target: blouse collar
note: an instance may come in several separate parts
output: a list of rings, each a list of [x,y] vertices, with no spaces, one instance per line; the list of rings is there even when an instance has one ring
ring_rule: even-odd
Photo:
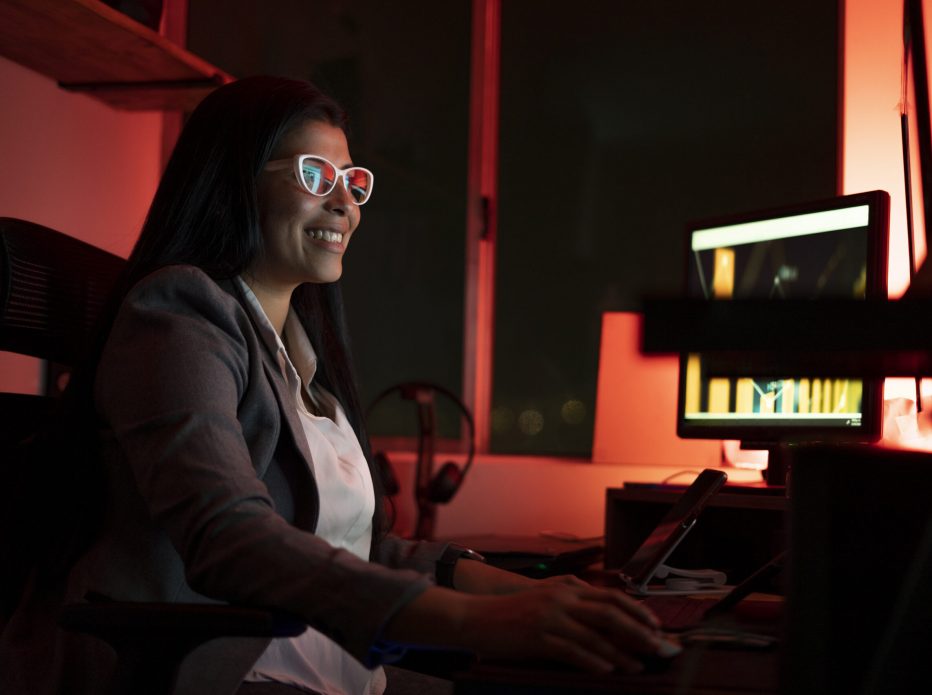
[[[256,324],[260,337],[272,354],[278,357],[279,365],[284,375],[289,362],[300,377],[302,385],[309,388],[316,373],[318,361],[315,351],[304,329],[293,308],[289,307],[282,334],[289,341],[287,350],[282,339],[272,325],[254,292],[240,276],[236,280],[246,299],[246,306]]]

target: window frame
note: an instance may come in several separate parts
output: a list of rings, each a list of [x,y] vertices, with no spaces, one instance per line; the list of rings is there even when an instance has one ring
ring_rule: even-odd
[[[467,166],[466,270],[465,281],[463,380],[463,400],[473,415],[475,423],[475,450],[477,455],[489,455],[493,356],[495,268],[495,250],[497,234],[498,182],[498,140],[501,21],[501,0],[472,0],[470,106]]]

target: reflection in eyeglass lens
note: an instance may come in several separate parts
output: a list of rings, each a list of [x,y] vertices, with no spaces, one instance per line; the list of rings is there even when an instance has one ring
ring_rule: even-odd
[[[303,161],[302,166],[302,173],[304,181],[309,190],[314,193],[320,195],[326,194],[333,186],[335,177],[333,168],[327,163],[316,159],[308,158]]]
[[[347,188],[353,197],[357,202],[363,201],[366,197],[370,184],[368,173],[360,169],[353,168],[346,172],[346,178]]]

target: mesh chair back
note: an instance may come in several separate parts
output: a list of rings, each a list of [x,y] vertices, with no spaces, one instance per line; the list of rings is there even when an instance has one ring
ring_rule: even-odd
[[[0,218],[0,350],[27,355],[67,365],[75,365],[92,338],[96,321],[110,292],[125,264],[122,258],[56,231],[34,223],[11,218]]]
[[[97,516],[86,522],[81,515],[104,509],[105,480],[94,476],[102,471],[85,469],[71,460],[52,462],[48,467],[32,466],[33,459],[11,457],[8,450],[54,406],[53,398],[0,393],[0,520],[0,632],[30,585],[41,595],[94,536]],[[97,320],[125,264],[125,260],[38,224],[0,217],[0,350],[15,352],[75,367],[95,337]],[[278,637],[299,635],[306,627],[304,621],[282,613],[241,607],[116,602],[65,605],[60,622],[68,629],[86,632],[109,641],[120,656],[113,693],[170,693],[181,660],[201,642],[227,635]],[[4,440],[3,423],[13,423],[11,436]]]
[[[75,366],[94,337],[97,319],[125,263],[121,258],[41,225],[12,218],[0,218],[0,350],[26,355],[60,365]],[[32,465],[42,457],[31,454],[32,446],[21,446],[41,430],[56,406],[54,397],[0,392],[0,578],[0,627],[16,606],[32,569],[64,555],[71,537],[60,530],[70,523],[77,527],[75,503],[92,498],[81,485],[86,482],[90,490],[96,481],[88,470],[74,470],[73,461],[43,461],[44,465]],[[58,384],[48,377],[56,370],[46,370],[46,394],[56,394]],[[62,524],[62,516],[71,516]]]

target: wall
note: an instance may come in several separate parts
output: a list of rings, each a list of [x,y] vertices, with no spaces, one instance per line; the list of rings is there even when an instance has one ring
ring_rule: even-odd
[[[0,216],[19,217],[48,226],[125,257],[134,243],[156,187],[161,165],[162,114],[153,112],[122,112],[85,96],[60,90],[54,81],[0,57],[0,94],[4,94],[0,114],[0,150],[4,164],[0,187]],[[0,352],[0,389],[33,394],[41,390],[39,365],[34,361]]]
[[[600,357],[592,457],[594,462],[658,465],[694,469],[720,466],[722,459],[722,444],[720,440],[680,439],[676,433],[678,397],[679,358],[675,356],[646,357],[640,354],[641,318],[639,314],[624,312],[605,312],[602,318]]]
[[[689,464],[611,464],[572,460],[529,457],[484,456],[467,475],[461,489],[449,504],[438,508],[436,537],[450,537],[490,533],[532,535],[547,531],[575,535],[582,538],[601,536],[604,531],[605,490],[610,487],[621,487],[624,482],[657,482],[669,479],[678,483],[689,483],[699,470]],[[414,501],[415,456],[410,453],[395,453],[390,456],[402,490],[395,499],[397,531],[402,534],[414,531],[416,513]],[[748,482],[762,479],[758,471],[728,469],[730,480]],[[437,465],[451,458],[438,456]],[[451,457],[459,464],[461,457]]]
[[[901,82],[903,51],[902,28],[902,2],[879,3],[874,0],[848,0],[845,4],[845,50],[843,95],[843,162],[841,176],[841,192],[846,194],[876,189],[887,190],[891,196],[891,209],[888,283],[891,296],[900,296],[908,284],[909,279],[903,165],[900,130]],[[918,239],[917,251],[924,251],[924,239]]]
[[[904,180],[900,125],[903,54],[903,6],[901,2],[880,3],[873,0],[847,0],[845,4],[845,48],[843,156],[841,193],[853,193],[875,189],[887,190],[891,196],[891,207],[888,281],[890,297],[899,297],[909,284],[908,248]],[[932,423],[920,422],[918,430],[910,427],[903,431],[892,420],[885,424],[885,437],[889,442],[932,449]],[[914,417],[915,386],[912,379],[887,379],[885,386],[885,400],[897,399]],[[926,255],[925,237],[920,232],[915,238],[917,261],[921,261]],[[924,3],[927,45],[930,39],[930,4]],[[932,395],[932,383],[923,380],[923,401]],[[924,442],[916,439],[919,430],[924,431]]]

